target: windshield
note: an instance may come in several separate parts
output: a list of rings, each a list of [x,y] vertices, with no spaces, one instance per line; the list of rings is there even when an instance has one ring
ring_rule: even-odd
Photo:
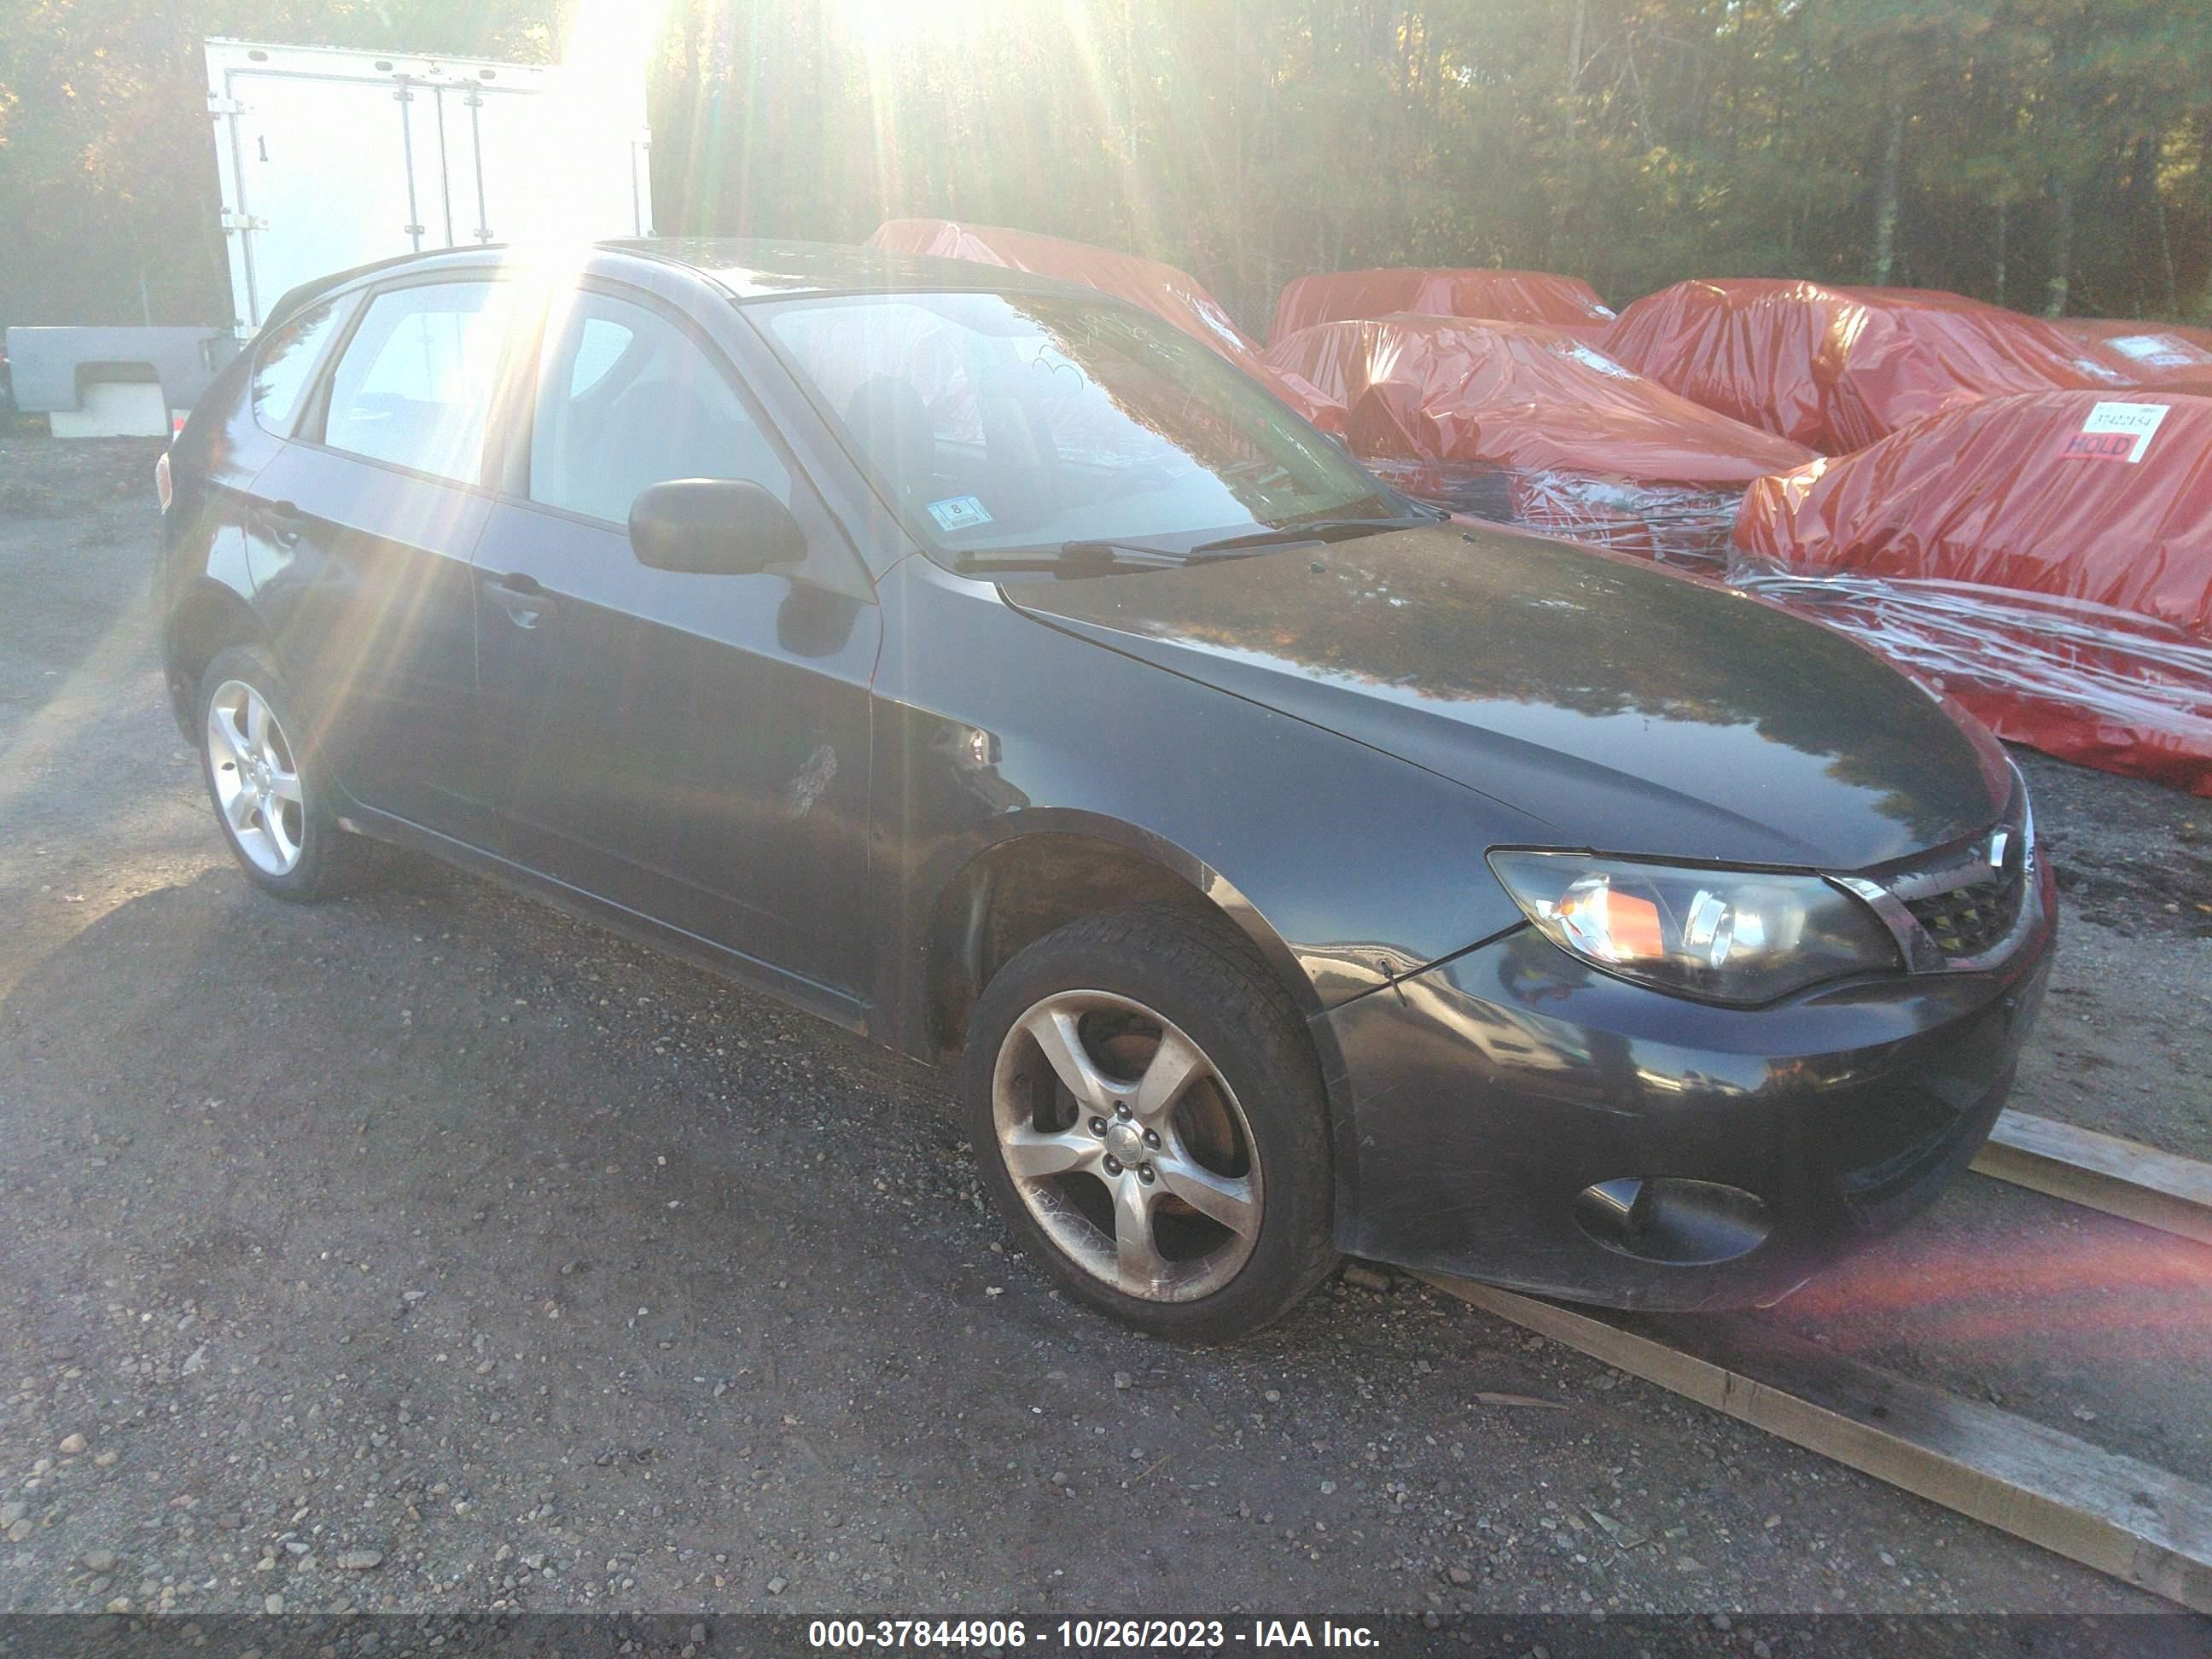
[[[1206,348],[1145,314],[1081,299],[973,293],[916,293],[777,301],[750,307],[785,358],[813,390],[926,548],[958,558],[991,550],[1044,550],[1081,542],[1133,543],[1179,552],[1200,542],[1310,520],[1390,518],[1406,506],[1328,441]]]

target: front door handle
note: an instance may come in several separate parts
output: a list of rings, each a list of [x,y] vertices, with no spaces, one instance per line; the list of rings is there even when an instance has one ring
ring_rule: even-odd
[[[282,546],[289,547],[297,544],[307,520],[295,503],[288,500],[264,503],[258,509],[261,527],[270,540]]]
[[[485,590],[516,625],[526,629],[535,629],[542,618],[554,609],[553,603],[533,577],[518,572],[486,579]]]

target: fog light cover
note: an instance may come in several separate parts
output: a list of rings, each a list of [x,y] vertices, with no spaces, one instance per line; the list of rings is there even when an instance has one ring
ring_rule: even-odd
[[[1770,1229],[1765,1204],[1757,1195],[1733,1186],[1688,1179],[1626,1177],[1595,1184],[1576,1195],[1572,1212],[1578,1226],[1597,1243],[1619,1254],[1673,1267],[1715,1265],[1745,1255],[1765,1242]]]

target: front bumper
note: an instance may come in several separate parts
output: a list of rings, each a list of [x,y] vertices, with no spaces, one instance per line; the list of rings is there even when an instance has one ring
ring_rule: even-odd
[[[2026,912],[2002,960],[1973,970],[1918,973],[1820,988],[1775,1006],[1745,1012],[1698,1004],[1610,978],[1524,928],[1322,1014],[1344,1068],[1335,1085],[1338,1243],[1351,1254],[1624,1309],[1700,1309],[1768,1303],[1925,1206],[1972,1159],[1999,1111],[2044,989],[2056,931],[2051,873],[2045,862],[2030,882]]]

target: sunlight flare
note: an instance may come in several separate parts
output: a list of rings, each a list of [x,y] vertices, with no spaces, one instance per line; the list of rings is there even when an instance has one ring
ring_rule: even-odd
[[[540,125],[535,137],[544,161],[538,174],[543,185],[522,210],[518,234],[510,239],[524,263],[572,268],[582,248],[594,239],[596,193],[577,188],[577,180],[629,154],[627,138],[644,132],[647,118],[644,94],[648,64],[672,0],[582,0],[550,86],[534,110]]]

